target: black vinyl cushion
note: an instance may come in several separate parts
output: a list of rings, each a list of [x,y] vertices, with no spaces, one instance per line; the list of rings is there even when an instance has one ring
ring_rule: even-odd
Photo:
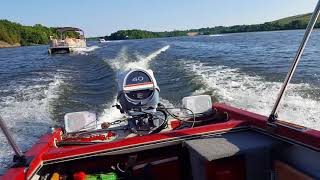
[[[190,150],[201,156],[204,160],[211,161],[218,159],[229,157],[239,154],[245,153],[250,151],[254,151],[258,149],[263,149],[267,148],[268,149],[274,146],[282,143],[282,142],[262,134],[257,132],[251,131],[246,131],[240,132],[225,134],[220,137],[211,137],[203,139],[190,140],[185,142],[185,144],[188,148]]]

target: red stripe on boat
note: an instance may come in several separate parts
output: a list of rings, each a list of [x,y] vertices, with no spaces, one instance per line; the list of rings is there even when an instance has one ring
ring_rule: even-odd
[[[153,82],[146,82],[146,83],[132,84],[125,85],[125,87],[132,87],[136,86],[147,85],[152,84],[153,86]]]

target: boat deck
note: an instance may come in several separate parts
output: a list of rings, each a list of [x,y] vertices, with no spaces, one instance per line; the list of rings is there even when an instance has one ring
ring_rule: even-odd
[[[146,136],[138,136],[111,142],[85,144],[63,145],[57,146],[61,140],[60,129],[50,134],[43,136],[33,148],[27,152],[25,156],[34,157],[27,172],[29,177],[33,176],[50,176],[55,172],[71,178],[76,172],[83,172],[87,174],[108,173],[112,172],[123,179],[201,179],[269,179],[274,176],[278,179],[287,179],[279,177],[301,177],[301,179],[320,179],[320,167],[319,132],[311,129],[280,123],[269,125],[266,121],[267,117],[234,108],[221,104],[215,104],[213,108],[219,113],[228,113],[229,120],[222,122],[214,122],[210,124],[197,127],[170,131]],[[12,179],[12,177],[24,177],[24,168],[12,168],[5,174],[4,179]]]

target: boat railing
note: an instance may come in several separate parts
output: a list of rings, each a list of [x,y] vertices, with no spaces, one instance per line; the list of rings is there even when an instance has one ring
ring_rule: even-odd
[[[50,46],[53,47],[81,47],[85,46],[85,41],[84,39],[70,38],[66,38],[64,39],[51,39]]]
[[[276,101],[274,105],[271,113],[268,119],[269,122],[273,122],[277,120],[277,113],[279,106],[280,103],[283,98],[287,88],[293,76],[298,65],[305,48],[308,41],[316,23],[320,13],[320,0],[319,0],[313,12],[306,29],[302,40],[298,49],[296,53],[295,57],[289,70],[281,88]]]

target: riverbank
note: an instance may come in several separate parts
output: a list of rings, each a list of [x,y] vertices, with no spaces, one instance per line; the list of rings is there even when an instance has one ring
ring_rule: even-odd
[[[7,48],[20,47],[21,45],[19,43],[11,44],[8,43],[3,41],[0,41],[0,48]]]
[[[35,44],[48,44],[50,40],[50,36],[54,37],[58,37],[59,35],[55,28],[51,27],[48,27],[38,24],[31,26],[24,25],[14,22],[8,20],[0,19],[0,41],[4,42],[5,43],[1,43],[1,47],[16,47],[21,45],[22,46],[27,46]]]
[[[103,38],[107,40],[114,40],[137,39],[158,38],[167,37],[188,36],[205,35],[226,34],[231,33],[254,32],[277,31],[288,30],[305,29],[307,25],[311,15],[310,13],[305,14],[288,17],[273,21],[267,22],[260,24],[243,25],[225,26],[219,26],[203,28],[198,29],[178,30],[171,31],[157,32],[136,29],[130,30],[120,30],[100,38]],[[320,21],[319,19],[315,25],[315,28],[320,28]]]
[[[128,30],[121,30],[102,37],[92,37],[87,39],[96,40],[103,38],[107,40],[115,40],[138,39],[160,38],[169,37],[187,36],[208,35],[223,34],[230,33],[253,32],[270,31],[291,30],[302,29],[306,28],[309,19],[311,15],[310,13],[283,18],[275,21],[266,22],[261,24],[244,25],[224,26],[220,26],[195,29],[169,31],[157,32],[136,29]],[[55,28],[51,27],[46,27],[42,25],[38,24],[31,26],[25,26],[18,23],[13,22],[6,20],[0,20],[0,41],[2,41],[0,48],[7,47],[27,46],[35,44],[48,44],[51,35],[57,38],[58,34]],[[320,21],[317,21],[315,28],[320,28]]]

